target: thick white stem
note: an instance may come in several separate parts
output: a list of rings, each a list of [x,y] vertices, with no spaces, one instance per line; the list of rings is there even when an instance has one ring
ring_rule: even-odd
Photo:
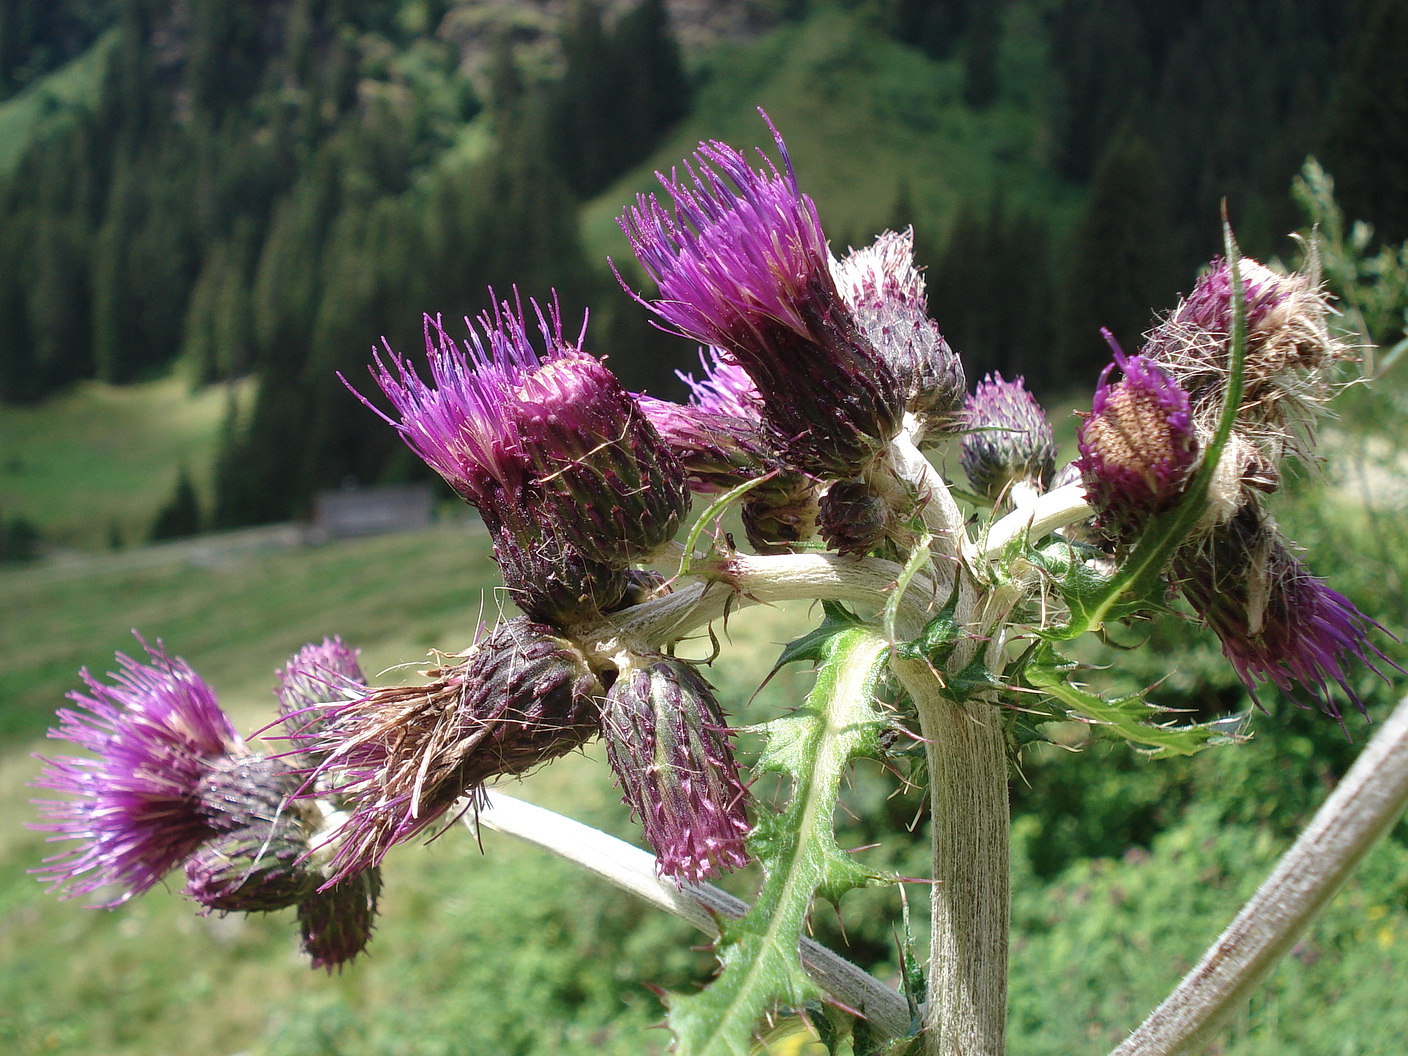
[[[1007,751],[1000,710],[987,702],[956,704],[944,696],[938,681],[926,667],[914,662],[895,662],[896,672],[916,704],[928,759],[933,855],[932,934],[928,1000],[924,1017],[925,1056],[1002,1056],[1005,1050],[1010,903],[1009,872],[1010,818],[1007,785]]]
[[[978,557],[983,560],[990,560],[998,556],[1007,545],[1017,538],[1025,537],[1032,541],[1038,540],[1053,531],[1091,516],[1093,508],[1086,502],[1081,484],[1070,484],[1045,494],[993,524],[980,542]]]
[[[656,648],[676,640],[744,606],[803,600],[830,600],[880,609],[903,570],[900,565],[876,558],[844,557],[828,553],[808,553],[788,555],[762,556],[735,555],[711,560],[705,578],[684,584],[670,594],[612,614],[591,626],[574,628],[574,635],[584,642],[623,639]],[[935,599],[935,588],[928,578],[920,575],[910,586],[901,609],[911,620],[920,620],[925,607]]]
[[[711,884],[676,885],[657,876],[655,856],[623,841],[564,816],[496,791],[486,792],[486,804],[477,813],[478,824],[528,841],[579,865],[653,905],[680,918],[706,934],[718,937],[717,917],[740,918],[749,905]],[[863,1016],[876,1030],[893,1039],[910,1033],[911,1011],[904,997],[844,959],[808,938],[800,946],[801,961],[810,976],[839,1003]],[[470,811],[465,822],[473,829],[477,817]]]
[[[1408,700],[1406,696],[1373,738],[1301,836],[1241,912],[1172,993],[1127,1040],[1114,1051],[1114,1056],[1170,1056],[1212,1044],[1214,1032],[1244,1005],[1252,990],[1292,947],[1303,930],[1334,895],[1372,846],[1393,826],[1408,805]]]

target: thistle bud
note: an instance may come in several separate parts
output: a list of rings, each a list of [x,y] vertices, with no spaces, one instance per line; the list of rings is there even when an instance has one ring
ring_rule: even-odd
[[[784,142],[773,131],[784,162],[785,176],[769,163],[767,171],[753,171],[743,154],[720,142],[701,143],[688,181],[659,176],[675,207],[669,212],[652,196],[641,195],[619,222],[640,261],[659,287],[660,298],[644,305],[686,336],[721,349],[750,376],[762,401],[764,423],[790,466],[819,478],[857,476],[899,431],[906,393],[895,373],[875,349],[837,289],[824,236],[812,200],[800,192]]]
[[[745,532],[751,546],[760,554],[776,554],[792,552],[794,544],[805,542],[817,534],[820,521],[820,503],[818,483],[815,479],[797,471],[781,471],[771,480],[748,493],[740,511]]]
[[[1186,393],[1162,370],[1144,356],[1126,357],[1117,349],[1114,362],[1101,373],[1089,415],[1078,428],[1079,467],[1087,498],[1097,512],[1097,525],[1119,541],[1129,542],[1152,517],[1176,505],[1198,462],[1199,450]],[[1112,371],[1120,370],[1120,380],[1111,382]]]
[[[744,841],[749,829],[746,814],[747,793],[740,781],[726,726],[711,688],[689,664],[669,656],[632,656],[607,694],[601,718],[609,759],[626,803],[644,827],[647,840],[656,851],[658,872],[681,883],[699,882],[748,862]]]
[[[520,776],[542,763],[577,749],[599,732],[601,686],[581,651],[551,628],[523,616],[507,620],[474,645],[458,665],[428,671],[428,686],[381,688],[330,713],[317,784],[337,789],[350,804],[350,816],[336,836],[334,881],[381,862],[389,848],[416,835],[445,814],[461,797],[472,795],[497,776]]]
[[[362,696],[367,682],[358,662],[358,651],[351,649],[337,636],[316,644],[307,645],[290,659],[287,666],[277,672],[279,683],[275,690],[281,718],[295,743],[298,756],[306,766],[315,767],[322,759],[309,751],[320,736],[323,726],[323,705]]]
[[[216,832],[186,861],[187,894],[208,910],[255,912],[289,907],[311,895],[324,878],[308,858],[315,827],[306,813],[308,807],[293,800],[302,780],[280,760],[255,755],[229,762],[206,777],[200,790],[201,810],[213,819]]]
[[[1223,650],[1255,702],[1258,682],[1266,680],[1298,702],[1304,692],[1328,714],[1340,719],[1340,710],[1329,689],[1333,682],[1358,709],[1365,708],[1349,681],[1351,666],[1358,661],[1382,677],[1373,659],[1394,665],[1369,638],[1371,631],[1384,629],[1358,611],[1354,604],[1312,574],[1288,546],[1271,520],[1254,505],[1247,505],[1230,520],[1214,527],[1196,546],[1180,553],[1174,563],[1174,575],[1193,610],[1218,634]]]
[[[299,903],[297,913],[301,931],[303,949],[310,956],[312,967],[338,971],[365,949],[371,937],[382,882],[380,869],[373,866],[314,893]]]
[[[831,267],[841,294],[853,310],[862,329],[905,387],[908,408],[931,435],[956,426],[966,388],[963,365],[928,315],[925,282],[914,262],[913,230],[902,232],[885,231],[867,248],[853,251]]]
[[[833,482],[821,500],[819,512],[821,533],[828,546],[843,554],[863,555],[871,551],[886,538],[894,510],[869,484],[861,480]]]
[[[1039,492],[1045,491],[1055,470],[1056,447],[1052,430],[1041,407],[1026,388],[1021,377],[1009,382],[996,373],[987,376],[966,400],[963,415],[965,431],[961,444],[961,465],[976,491],[995,502],[1007,495],[1016,484],[1023,484]]]

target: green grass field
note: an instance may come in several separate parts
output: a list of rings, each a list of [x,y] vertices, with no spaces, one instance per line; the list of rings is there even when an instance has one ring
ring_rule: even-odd
[[[232,391],[220,385],[192,393],[179,372],[160,380],[125,387],[87,381],[37,406],[0,406],[0,513],[7,518],[24,516],[38,527],[47,546],[94,550],[106,547],[114,524],[128,544],[146,541],[157,510],[172,495],[180,465],[185,465],[205,505],[210,503],[209,475],[230,398],[248,399],[251,382],[242,383]]]

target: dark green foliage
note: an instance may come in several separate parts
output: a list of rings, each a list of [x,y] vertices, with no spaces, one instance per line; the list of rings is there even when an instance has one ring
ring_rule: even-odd
[[[1141,346],[1143,333],[1161,310],[1171,308],[1180,275],[1174,267],[1167,237],[1170,226],[1166,192],[1155,154],[1144,139],[1131,135],[1113,141],[1098,165],[1085,208],[1065,257],[1064,320],[1060,370],[1070,379],[1089,379],[1090,385],[1111,355],[1100,331],[1107,328],[1123,348],[1132,354]]]
[[[1408,79],[1403,74],[1408,65],[1408,6],[1394,0],[1362,0],[1358,31],[1349,43],[1349,57],[1336,89],[1323,161],[1336,178],[1339,199],[1349,215],[1369,220],[1386,243],[1408,240]]]
[[[983,109],[995,101],[999,90],[998,55],[1003,5],[995,2],[977,4],[973,10],[968,30],[963,59],[963,99],[975,109]]]
[[[203,518],[199,499],[186,467],[182,466],[179,470],[177,480],[171,497],[158,513],[152,525],[149,537],[152,542],[156,542],[181,538],[197,534],[201,531]]]
[[[915,47],[933,58],[942,60],[951,56],[968,26],[973,5],[971,0],[897,0],[894,10],[891,34],[897,41]],[[981,10],[988,5],[980,3],[977,8]]]
[[[568,184],[581,198],[591,197],[605,189],[616,178],[647,156],[657,139],[687,111],[688,89],[679,48],[670,30],[668,12],[662,0],[642,0],[611,27],[606,26],[597,0],[578,0],[572,7],[563,39],[566,68],[553,93],[551,153]]]
[[[93,42],[110,21],[116,4],[110,0],[0,0],[0,101],[72,58]]]
[[[1053,295],[1048,256],[1048,235],[1044,219],[1029,212],[1011,214],[1000,191],[982,205],[967,204],[959,209],[945,247],[927,274],[930,310],[952,347],[963,357],[970,389],[986,373],[999,370],[1009,379],[1022,374],[1038,390],[1068,384],[1051,359]],[[922,265],[927,249],[922,241],[916,243],[916,258]]]
[[[40,555],[41,532],[28,518],[17,515],[10,517],[0,517],[0,565],[23,563],[37,559]]]
[[[1282,238],[1295,222],[1284,200],[1284,187],[1319,138],[1323,111],[1336,68],[1336,46],[1351,23],[1345,0],[1262,0],[1236,5],[1132,0],[1067,0],[1054,18],[1051,56],[1063,86],[1056,116],[1057,166],[1069,178],[1089,180],[1116,137],[1130,131],[1149,143],[1170,193],[1168,223],[1163,239],[1188,269],[1216,252],[1214,232],[1219,202],[1228,197],[1241,242],[1255,256],[1283,250]]]

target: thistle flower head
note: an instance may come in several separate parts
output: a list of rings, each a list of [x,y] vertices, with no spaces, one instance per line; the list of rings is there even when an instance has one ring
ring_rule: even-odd
[[[643,825],[647,840],[657,853],[657,871],[682,883],[695,883],[748,863],[744,840],[749,830],[746,814],[747,793],[740,781],[726,726],[711,688],[688,663],[666,656],[633,656],[607,693],[601,718],[609,759],[626,802]]]
[[[1045,490],[1055,470],[1056,447],[1052,430],[1043,410],[1025,386],[1021,376],[1010,382],[996,372],[987,376],[965,400],[963,422],[966,431],[961,442],[961,465],[976,491],[997,502],[1015,483],[1025,482],[1040,490]]]
[[[675,207],[669,211],[653,196],[641,195],[620,221],[636,255],[659,288],[659,299],[645,305],[684,335],[725,351],[751,378],[763,403],[765,422],[794,467],[817,476],[853,476],[898,432],[905,394],[895,374],[874,349],[836,288],[824,235],[812,200],[800,192],[784,142],[773,130],[785,166],[782,173],[769,161],[763,171],[753,170],[742,153],[720,142],[701,143],[685,178],[658,176]]]
[[[962,364],[929,316],[924,280],[914,262],[913,228],[903,232],[885,231],[871,246],[851,252],[844,258],[831,264],[840,293],[855,313],[860,326],[907,390],[907,409],[918,416],[927,427],[941,427],[952,422],[962,406],[966,385]]]
[[[1276,463],[1285,453],[1302,459],[1310,457],[1314,424],[1335,389],[1333,373],[1337,363],[1354,358],[1350,348],[1331,335],[1327,321],[1330,310],[1313,259],[1309,271],[1282,275],[1249,258],[1241,258],[1237,265],[1243,284],[1247,336],[1243,394],[1236,428]],[[1195,424],[1210,435],[1221,408],[1229,374],[1233,318],[1232,268],[1225,260],[1215,260],[1187,298],[1150,332],[1142,354],[1153,360],[1190,395]]]
[[[1196,548],[1181,554],[1173,567],[1183,593],[1197,614],[1216,632],[1226,655],[1255,701],[1257,684],[1265,679],[1296,701],[1302,694],[1317,702],[1324,711],[1338,719],[1341,712],[1331,692],[1332,682],[1363,712],[1364,706],[1350,682],[1352,666],[1360,662],[1379,674],[1375,658],[1396,667],[1370,639],[1371,632],[1382,627],[1358,611],[1352,602],[1313,575],[1289,548],[1272,521],[1253,505],[1248,505],[1231,520],[1215,527]]]
[[[320,752],[326,758],[314,783],[337,791],[349,805],[350,816],[335,837],[333,882],[379,863],[391,847],[416,835],[440,818],[464,796],[472,796],[488,781],[499,776],[520,776],[540,764],[578,748],[598,733],[600,685],[580,651],[552,629],[524,616],[505,621],[474,645],[458,665],[428,671],[428,686],[382,688],[330,712]]]
[[[1153,517],[1175,505],[1198,462],[1199,450],[1187,394],[1157,365],[1143,356],[1126,357],[1116,348],[1113,361],[1101,374],[1089,414],[1078,427],[1079,466],[1087,497],[1097,513],[1099,526],[1126,543]],[[1119,380],[1111,381],[1113,371],[1119,370]]]
[[[777,467],[777,459],[757,420],[709,410],[695,403],[684,405],[648,397],[640,397],[641,408],[682,466],[691,490],[702,493],[726,492]]]
[[[202,810],[199,790],[205,776],[226,758],[243,752],[243,745],[211,689],[183,660],[170,658],[159,646],[149,649],[149,665],[118,653],[119,672],[111,674],[109,686],[82,672],[89,691],[69,694],[79,708],[58,711],[59,725],[48,734],[93,753],[91,758],[62,756],[50,759],[34,786],[69,794],[75,799],[37,802],[43,820],[32,827],[52,833],[50,840],[74,842],[71,848],[46,860],[36,874],[69,897],[88,894],[106,885],[122,885],[126,892],[107,904],[115,905],[151,888],[193,853],[213,831],[209,814]]]
[[[527,586],[514,595],[533,614],[568,621],[614,605],[621,595],[608,589],[614,572],[658,549],[672,538],[689,506],[685,472],[638,405],[601,361],[581,351],[585,328],[574,341],[565,337],[556,300],[546,310],[531,301],[544,351],[534,346],[522,307],[501,302],[470,326],[470,342],[457,348],[438,323],[427,322],[427,343],[433,386],[423,383],[411,367],[388,350],[392,368],[378,355],[374,374],[401,418],[387,420],[458,493],[479,510],[496,541],[495,554],[507,577]],[[532,586],[546,575],[555,584],[536,594]]]
[[[378,350],[374,357],[373,375],[400,419],[389,418],[353,389],[358,397],[399,432],[406,443],[464,499],[488,517],[494,515],[505,494],[514,495],[523,484],[526,470],[516,424],[510,415],[506,396],[525,373],[539,366],[539,356],[527,338],[521,316],[496,305],[495,318],[505,324],[501,327],[488,323],[489,349],[472,325],[469,340],[462,349],[451,339],[439,318],[424,317],[426,349],[431,381],[424,383],[412,365],[386,345],[386,360]]]
[[[361,696],[368,682],[358,662],[359,651],[348,647],[340,637],[324,638],[323,643],[310,643],[293,656],[285,667],[276,672],[279,682],[275,690],[281,719],[297,742],[308,765],[315,765],[322,760],[307,754],[306,749],[314,743],[323,726],[324,705]]]

